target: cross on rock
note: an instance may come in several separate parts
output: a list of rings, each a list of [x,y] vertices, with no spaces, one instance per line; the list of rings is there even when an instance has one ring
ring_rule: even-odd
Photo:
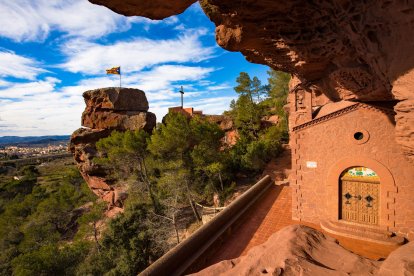
[[[181,93],[181,108],[183,108],[183,97],[184,93],[183,86],[181,86],[181,88],[179,92]]]

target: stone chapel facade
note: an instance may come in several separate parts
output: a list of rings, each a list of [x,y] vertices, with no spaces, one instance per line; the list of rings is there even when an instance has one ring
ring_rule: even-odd
[[[322,94],[309,89],[297,87],[289,93],[289,115],[290,141],[292,152],[292,172],[290,176],[292,191],[292,219],[319,224],[327,231],[352,237],[383,242],[394,242],[393,236],[414,240],[414,165],[404,156],[400,145],[395,142],[394,137],[395,114],[392,107],[386,103],[374,103],[370,104],[347,101],[331,102]]]

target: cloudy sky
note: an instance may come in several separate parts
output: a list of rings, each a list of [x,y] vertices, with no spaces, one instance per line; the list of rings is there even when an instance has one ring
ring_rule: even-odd
[[[86,0],[10,0],[0,2],[0,136],[65,135],[80,127],[80,117],[85,106],[81,95],[86,90],[119,85],[118,75],[105,75],[105,68],[121,65],[123,86],[138,88],[145,91],[150,104],[150,111],[155,113],[159,122],[167,111],[168,107],[180,105],[179,87],[184,85],[185,95],[185,106],[191,106],[210,114],[219,114],[228,108],[230,101],[237,96],[233,90],[236,78],[241,71],[247,72],[252,76],[257,76],[265,83],[267,67],[248,63],[241,54],[228,52],[217,46],[214,39],[214,26],[202,12],[197,2],[182,14],[159,21],[154,21],[140,17],[123,17],[103,7],[91,4]]]

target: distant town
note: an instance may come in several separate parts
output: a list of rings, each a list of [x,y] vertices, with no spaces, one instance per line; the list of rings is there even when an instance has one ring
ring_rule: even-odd
[[[68,153],[67,145],[47,145],[49,146],[33,147],[8,146],[0,149],[0,160],[5,160],[18,159],[36,157],[47,155],[64,153]]]
[[[51,155],[68,153],[68,137],[64,136],[58,137],[59,136],[53,137],[47,136],[46,140],[44,135],[40,137],[34,137],[26,138],[18,137],[0,137],[0,160],[11,160],[29,158]]]

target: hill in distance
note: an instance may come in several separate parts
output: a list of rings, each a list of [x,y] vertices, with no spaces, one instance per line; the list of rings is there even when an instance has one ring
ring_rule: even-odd
[[[0,146],[32,146],[52,144],[57,144],[66,143],[70,140],[70,135],[54,135],[50,136],[29,136],[25,137],[15,136],[0,136]]]

